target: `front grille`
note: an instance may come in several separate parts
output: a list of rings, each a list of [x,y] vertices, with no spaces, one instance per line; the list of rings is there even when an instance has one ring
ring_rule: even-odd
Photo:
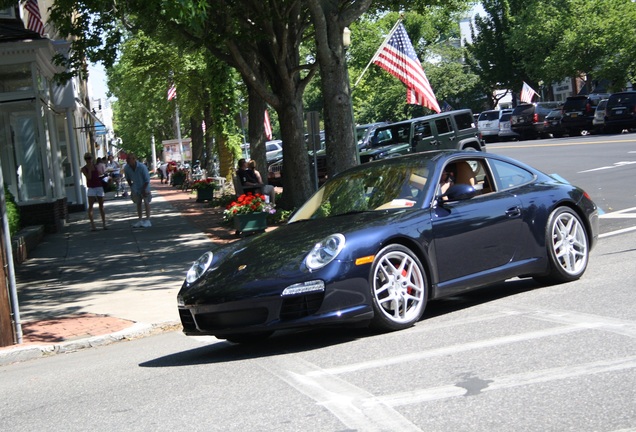
[[[179,313],[184,332],[187,332],[196,331],[196,325],[191,313],[190,310],[186,309],[179,309]]]
[[[203,331],[210,331],[224,329],[232,327],[239,327],[257,325],[265,323],[268,315],[268,310],[265,308],[255,308],[251,309],[224,312],[208,313],[195,314],[195,320],[199,328]]]
[[[324,297],[324,292],[317,292],[295,297],[285,298],[283,299],[283,303],[281,308],[280,317],[281,320],[290,320],[305,317],[317,312],[321,305]]]

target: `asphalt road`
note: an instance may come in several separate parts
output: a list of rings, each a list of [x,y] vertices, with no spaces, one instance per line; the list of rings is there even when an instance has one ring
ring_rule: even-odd
[[[348,431],[636,431],[636,265],[636,231],[630,230],[636,219],[601,219],[603,236],[592,252],[588,269],[582,280],[562,285],[542,287],[530,280],[514,280],[474,292],[429,303],[424,319],[409,330],[378,335],[363,329],[328,329],[276,335],[260,345],[238,346],[208,338],[188,338],[177,332],[6,366],[0,368],[0,430],[133,431],[191,430],[198,431]],[[634,134],[612,137],[595,145],[592,138],[556,140],[489,145],[489,151],[508,154],[585,187],[607,215],[634,208],[634,166],[627,162],[635,158]],[[624,179],[616,188],[616,177]]]
[[[636,133],[629,134],[595,135],[554,139],[542,139],[503,143],[492,143],[487,146],[487,151],[512,157],[522,161],[549,174],[557,174],[565,180],[584,188],[604,213],[600,223],[601,233],[605,233],[635,226],[636,222]]]

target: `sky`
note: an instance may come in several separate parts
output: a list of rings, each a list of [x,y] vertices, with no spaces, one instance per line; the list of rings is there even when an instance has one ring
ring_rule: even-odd
[[[105,99],[107,98],[106,94],[108,89],[107,84],[106,73],[104,67],[100,64],[89,64],[89,82],[91,98],[96,99]]]

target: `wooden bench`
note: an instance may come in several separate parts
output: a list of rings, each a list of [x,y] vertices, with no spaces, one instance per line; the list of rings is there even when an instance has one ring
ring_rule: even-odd
[[[259,186],[243,186],[241,183],[239,177],[234,174],[233,173],[232,178],[232,179],[236,195],[238,196],[243,195],[243,194],[248,192],[257,193],[261,193],[261,187]]]

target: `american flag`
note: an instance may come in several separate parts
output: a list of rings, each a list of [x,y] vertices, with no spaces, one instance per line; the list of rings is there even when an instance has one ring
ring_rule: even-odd
[[[403,24],[400,22],[388,39],[380,48],[374,57],[374,63],[381,67],[394,76],[401,80],[407,86],[407,103],[422,105],[438,113],[441,111],[437,100],[414,49]]]
[[[25,5],[25,9],[29,12],[29,18],[27,24],[27,28],[40,34],[40,35],[44,35],[44,24],[42,23],[41,16],[37,0],[28,0]]]
[[[172,84],[167,93],[167,100],[169,101],[173,99],[177,96],[177,93],[175,84]]]
[[[441,108],[442,111],[445,112],[451,111],[455,109],[446,101],[443,101]]]
[[[535,94],[539,96],[537,92],[530,87],[526,82],[523,82],[523,85],[522,90],[520,95],[520,99],[522,102],[531,103],[532,99]]]
[[[266,109],[264,113],[264,129],[265,135],[268,140],[271,140],[273,135],[272,134],[272,130],[270,120],[267,109]]]

